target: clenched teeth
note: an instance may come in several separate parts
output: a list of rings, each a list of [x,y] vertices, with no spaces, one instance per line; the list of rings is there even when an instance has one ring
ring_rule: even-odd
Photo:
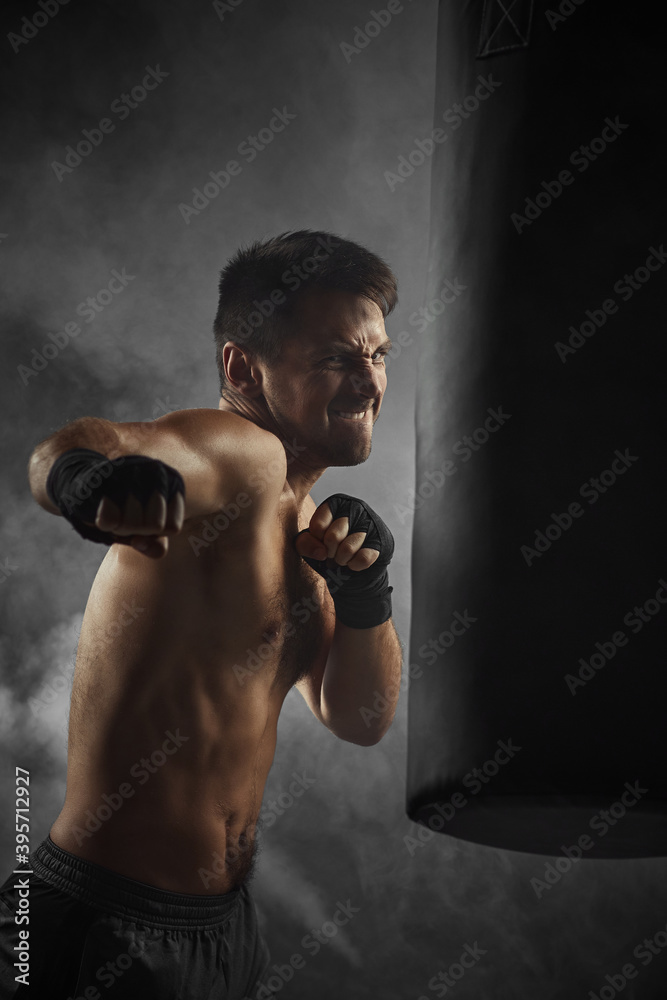
[[[361,411],[348,412],[340,411],[335,411],[338,415],[344,418],[349,419],[363,420],[365,417],[367,412],[368,411],[365,410]]]

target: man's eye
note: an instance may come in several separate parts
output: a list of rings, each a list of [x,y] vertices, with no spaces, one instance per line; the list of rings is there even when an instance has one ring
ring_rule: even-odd
[[[323,364],[343,364],[350,360],[347,356],[337,355],[338,356],[333,356],[323,359]],[[372,362],[383,362],[386,355],[386,351],[382,350],[377,350],[372,356]]]

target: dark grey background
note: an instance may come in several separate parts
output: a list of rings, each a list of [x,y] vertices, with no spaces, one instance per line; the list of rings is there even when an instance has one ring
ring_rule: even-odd
[[[436,0],[409,1],[382,32],[348,62],[340,48],[370,16],[367,3],[244,0],[221,19],[212,3],[86,3],[71,0],[16,53],[7,38],[38,5],[7,6],[2,14],[4,159],[0,227],[4,292],[3,365],[2,604],[2,800],[11,808],[14,766],[31,769],[33,846],[45,836],[64,799],[68,694],[77,637],[88,592],[104,552],[37,507],[29,495],[25,468],[32,447],[56,428],[83,414],[118,420],[150,420],[172,409],[218,405],[218,392],[211,333],[218,270],[241,243],[289,229],[321,228],[358,240],[385,257],[399,275],[400,306],[386,326],[391,337],[410,330],[414,341],[389,363],[389,386],[369,463],[356,469],[329,471],[313,491],[317,502],[336,489],[362,496],[380,511],[396,535],[397,553],[392,566],[396,624],[405,645],[409,637],[411,517],[405,514],[414,480],[413,398],[419,338],[408,317],[422,304],[427,260],[430,168],[428,162],[392,192],[383,176],[433,128]],[[286,699],[265,804],[287,789],[295,771],[316,781],[265,830],[254,891],[274,963],[282,965],[299,951],[307,963],[279,993],[286,997],[381,997],[398,1000],[438,996],[428,982],[477,941],[486,954],[450,992],[458,998],[585,997],[633,955],[614,949],[654,906],[660,890],[652,862],[593,862],[577,865],[538,901],[529,880],[544,873],[545,858],[473,846],[441,835],[411,850],[405,840],[419,831],[404,815],[407,663],[396,721],[387,737],[373,749],[340,742],[319,725],[295,691]],[[246,136],[268,125],[276,106],[298,116],[200,215],[185,224],[178,207],[231,159]],[[106,116],[116,126],[78,167],[58,181],[51,166]],[[55,331],[76,320],[83,331],[26,384],[19,372]],[[106,286],[114,267],[136,277],[91,324],[76,315],[77,304]],[[123,121],[110,111],[111,103],[157,65],[170,75]],[[311,928],[319,928],[348,900],[360,911],[315,956],[301,943]],[[7,872],[13,863],[11,819],[5,809],[1,858]],[[625,997],[657,997],[626,988]]]

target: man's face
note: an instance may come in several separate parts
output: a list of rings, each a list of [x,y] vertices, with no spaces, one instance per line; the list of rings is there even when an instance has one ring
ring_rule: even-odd
[[[365,461],[370,454],[373,425],[378,416],[386,385],[384,356],[392,345],[386,334],[382,312],[376,304],[363,296],[348,292],[314,289],[303,296],[295,310],[290,334],[282,342],[280,358],[264,368],[263,395],[272,416],[284,438],[306,447],[307,451],[299,453],[300,461],[314,468],[355,465]]]

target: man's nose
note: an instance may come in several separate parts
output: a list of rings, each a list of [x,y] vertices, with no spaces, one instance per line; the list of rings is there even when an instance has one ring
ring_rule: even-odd
[[[354,371],[349,373],[349,381],[354,391],[367,398],[377,397],[381,396],[384,388],[384,368],[379,368],[370,363],[367,365],[360,365],[356,366]]]

